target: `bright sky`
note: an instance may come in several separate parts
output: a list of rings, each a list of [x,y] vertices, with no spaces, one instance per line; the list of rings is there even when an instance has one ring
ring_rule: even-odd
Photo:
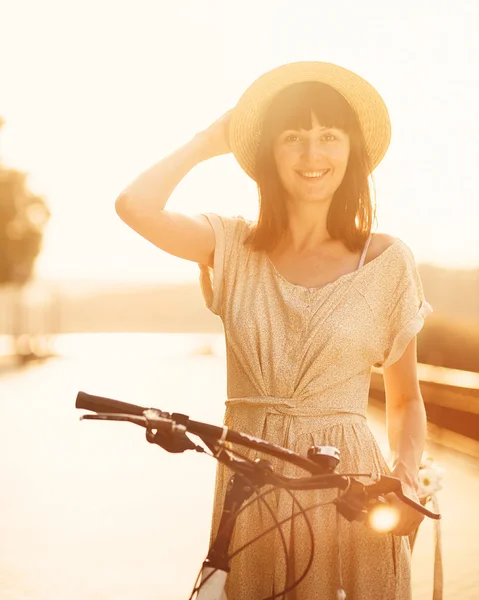
[[[477,189],[479,78],[479,2],[475,0],[406,0],[396,3],[374,0],[323,1],[243,0],[239,2],[199,0],[81,0],[4,0],[2,7],[0,114],[7,122],[1,134],[0,159],[8,165],[27,171],[31,188],[46,197],[53,213],[37,269],[41,277],[164,280],[196,279],[197,265],[164,254],[127,228],[114,213],[114,198],[132,178],[181,144],[233,106],[247,86],[264,71],[284,63],[299,60],[321,60],[337,63],[362,75],[380,91],[390,111],[394,136],[386,158],[376,171],[379,230],[401,237],[414,251],[417,261],[455,267],[479,267],[479,197]],[[189,213],[212,212],[255,218],[257,210],[256,188],[230,155],[201,164],[181,184],[167,206],[172,210]]]

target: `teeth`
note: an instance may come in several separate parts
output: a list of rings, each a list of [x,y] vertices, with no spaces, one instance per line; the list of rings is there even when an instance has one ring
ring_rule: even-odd
[[[321,178],[327,171],[328,173],[328,169],[326,169],[316,172],[300,172],[301,175],[308,178]]]

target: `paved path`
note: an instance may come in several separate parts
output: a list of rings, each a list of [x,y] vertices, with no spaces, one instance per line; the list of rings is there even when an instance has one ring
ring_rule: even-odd
[[[215,464],[208,457],[196,455],[168,455],[145,442],[141,431],[128,424],[80,422],[73,406],[78,389],[195,415],[198,420],[221,421],[225,384],[221,357],[191,355],[185,359],[182,345],[159,348],[155,357],[132,348],[126,361],[124,349],[96,347],[75,357],[57,360],[0,375],[0,482],[0,600],[186,600],[207,546]],[[479,596],[479,522],[475,509],[479,491],[479,464],[447,449],[431,448],[436,459],[446,467],[446,487],[440,494],[443,524],[446,599],[477,600]],[[431,599],[433,540],[431,524],[424,522],[421,529],[413,557],[414,600]],[[382,412],[371,410],[371,425],[383,443]]]

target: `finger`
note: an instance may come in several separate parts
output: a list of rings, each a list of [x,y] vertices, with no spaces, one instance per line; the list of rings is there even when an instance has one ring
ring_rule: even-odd
[[[399,521],[395,527],[392,532],[395,535],[408,535],[417,529],[424,518],[424,516],[413,509],[403,506],[398,507],[399,511]]]
[[[423,519],[411,518],[406,518],[400,521],[392,533],[395,535],[401,535],[399,536],[409,535],[415,531],[419,526]]]

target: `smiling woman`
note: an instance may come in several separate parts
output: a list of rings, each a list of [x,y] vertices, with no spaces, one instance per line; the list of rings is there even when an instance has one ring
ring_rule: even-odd
[[[306,81],[288,86],[273,99],[264,117],[255,165],[255,177],[258,185],[261,201],[257,228],[251,238],[252,248],[270,250],[276,246],[288,227],[288,213],[295,212],[295,205],[302,202],[318,202],[313,211],[322,211],[328,231],[320,233],[323,238],[341,239],[351,253],[362,249],[371,229],[375,216],[368,179],[371,171],[371,166],[358,118],[346,100],[337,90],[323,83]]]
[[[117,201],[117,213],[142,235],[170,254],[200,263],[202,290],[206,306],[223,321],[227,348],[228,394],[225,425],[306,455],[311,444],[334,446],[341,451],[341,471],[351,473],[392,473],[367,424],[366,415],[372,366],[383,366],[388,399],[389,440],[398,462],[392,467],[413,499],[425,432],[425,413],[417,382],[415,337],[429,312],[412,252],[401,240],[372,233],[374,214],[369,187],[369,175],[382,159],[390,142],[389,114],[378,92],[361,77],[335,64],[312,62],[287,64],[261,76],[245,92],[235,107],[183,146],[138,177]],[[411,600],[410,559],[407,535],[419,525],[405,503],[400,503],[398,523],[391,534],[379,534],[358,523],[337,523],[336,515],[325,506],[314,512],[315,554],[312,569],[295,591],[296,600],[327,600],[336,596],[377,600]],[[268,534],[268,517],[257,504],[240,514],[230,551],[233,557],[225,586],[229,600],[256,600],[275,597],[302,573],[309,556],[302,525],[295,520],[286,534],[290,566],[277,551],[276,539]],[[256,222],[209,213],[191,217],[165,210],[165,204],[178,183],[200,162],[230,151],[258,186],[260,211]],[[212,525],[212,540],[217,532],[231,473],[222,465],[218,468]],[[280,521],[290,519],[295,509],[290,498],[281,492],[271,498],[271,514]],[[319,507],[326,498],[316,490],[301,501]],[[257,536],[262,538],[242,552],[235,551]]]

